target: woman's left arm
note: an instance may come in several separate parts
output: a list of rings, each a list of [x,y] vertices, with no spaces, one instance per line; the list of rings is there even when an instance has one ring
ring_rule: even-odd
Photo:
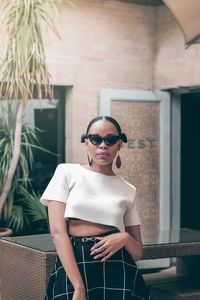
[[[142,239],[141,236],[140,225],[135,225],[133,226],[129,226],[125,227],[125,248],[135,260],[139,260],[141,258],[143,251]]]
[[[133,258],[134,260],[138,260],[141,258],[143,250],[141,235],[140,231],[140,227],[139,225],[135,225],[133,226],[129,226],[125,227],[126,231],[122,232],[114,233],[104,237],[100,237],[97,239],[101,240],[95,245],[91,248],[91,255],[94,256],[94,259],[101,259],[101,261],[105,261],[121,248],[125,247],[125,248],[130,254]]]

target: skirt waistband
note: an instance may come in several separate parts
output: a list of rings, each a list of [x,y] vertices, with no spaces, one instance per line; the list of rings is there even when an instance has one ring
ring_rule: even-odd
[[[116,229],[109,231],[103,232],[97,235],[89,236],[78,236],[70,235],[70,237],[71,241],[79,243],[88,243],[98,241],[100,241],[96,238],[98,237],[105,236],[115,233],[119,232],[119,231],[116,227]]]

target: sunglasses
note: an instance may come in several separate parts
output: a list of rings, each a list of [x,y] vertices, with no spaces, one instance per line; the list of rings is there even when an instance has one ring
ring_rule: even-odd
[[[104,142],[107,146],[111,146],[115,145],[120,138],[119,136],[115,135],[109,135],[105,137],[104,138],[96,134],[88,134],[87,137],[93,145],[100,145],[104,140]]]

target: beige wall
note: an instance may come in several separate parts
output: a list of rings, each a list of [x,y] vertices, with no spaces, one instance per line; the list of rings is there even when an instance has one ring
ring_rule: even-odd
[[[90,119],[98,114],[99,102],[99,93],[102,88],[123,89],[159,89],[180,86],[188,86],[199,85],[200,71],[199,65],[200,57],[200,45],[192,45],[189,49],[185,49],[183,35],[176,22],[165,5],[152,7],[133,4],[128,1],[106,0],[72,0],[73,5],[68,4],[67,1],[63,1],[57,22],[57,27],[61,37],[60,41],[50,32],[45,32],[44,36],[47,61],[52,78],[52,83],[72,87],[67,98],[66,143],[66,156],[68,161],[84,161],[84,155],[79,143],[79,138]],[[0,50],[0,56],[4,47],[1,43]],[[0,21],[3,13],[0,9]]]
[[[64,2],[61,8],[57,25],[61,38],[61,42],[51,33],[45,34],[45,43],[48,63],[53,83],[61,85],[72,86],[70,96],[67,100],[71,111],[67,113],[66,147],[67,151],[66,156],[68,161],[81,162],[85,161],[84,151],[79,142],[80,135],[84,130],[89,120],[98,114],[99,102],[99,93],[102,88],[139,89],[168,88],[180,86],[188,86],[199,85],[200,71],[199,65],[200,55],[200,45],[194,45],[187,49],[184,48],[184,40],[183,35],[174,18],[166,6],[153,7],[136,5],[125,1],[79,0],[73,0],[73,6]]]
[[[73,0],[74,5],[63,4],[60,14],[60,19],[57,26],[61,36],[61,41],[51,34],[46,34],[45,38],[45,42],[47,49],[47,59],[53,83],[73,86],[70,98],[67,101],[71,101],[70,108],[71,113],[68,119],[67,150],[67,161],[85,161],[85,156],[82,148],[79,143],[80,134],[84,131],[89,120],[98,114],[99,98],[99,93],[102,88],[145,89],[151,89],[153,82],[153,69],[155,40],[155,8],[131,4],[125,1],[79,0]],[[73,135],[73,139],[69,138]]]
[[[167,7],[163,6],[157,7],[157,36],[156,41],[155,64],[155,79],[154,86],[159,89],[171,87],[184,86],[189,86],[200,85],[200,45],[193,45],[186,49],[184,47],[184,37],[181,31],[174,18],[169,11]]]

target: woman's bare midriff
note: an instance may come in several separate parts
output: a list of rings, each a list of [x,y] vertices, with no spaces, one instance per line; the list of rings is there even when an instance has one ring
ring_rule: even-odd
[[[104,232],[114,230],[112,229],[116,229],[116,227],[104,225],[87,221],[78,219],[69,219],[68,222],[68,232],[70,235],[79,236],[88,236],[97,235]]]

